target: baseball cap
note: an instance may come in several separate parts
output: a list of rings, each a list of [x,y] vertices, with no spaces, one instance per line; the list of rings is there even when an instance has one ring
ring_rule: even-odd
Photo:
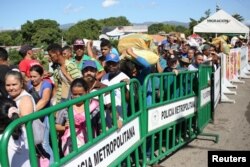
[[[168,62],[173,62],[179,59],[178,58],[178,57],[174,55],[170,55],[167,59]]]
[[[211,47],[207,44],[204,44],[202,47],[202,51],[204,51],[210,48]]]
[[[182,62],[187,64],[191,64],[190,60],[188,58],[184,57],[183,57],[179,60]]]
[[[87,60],[83,62],[83,64],[82,68],[83,66],[82,70],[88,67],[90,67],[97,68],[96,63],[95,61],[91,60]]]
[[[108,62],[116,62],[116,63],[120,61],[120,59],[118,55],[113,53],[109,53],[111,54],[106,55],[105,61]]]
[[[32,50],[32,47],[30,45],[26,44],[22,46],[21,47],[19,51],[19,55],[20,54],[23,56],[25,56],[29,50]]]
[[[78,45],[84,46],[85,44],[83,40],[81,39],[76,39],[74,43],[75,46],[80,46]]]

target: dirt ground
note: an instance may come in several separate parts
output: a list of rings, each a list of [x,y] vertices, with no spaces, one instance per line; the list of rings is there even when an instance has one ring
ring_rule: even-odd
[[[206,167],[208,163],[208,151],[231,150],[250,150],[250,79],[241,79],[245,81],[245,84],[236,83],[238,84],[233,84],[238,86],[236,90],[237,95],[226,95],[231,99],[237,100],[235,104],[225,103],[220,103],[217,107],[215,113],[215,117],[214,123],[209,124],[204,130],[203,132],[208,133],[212,133],[220,135],[218,144],[213,141],[214,137],[206,137],[200,136],[184,147],[162,161],[159,165],[166,167]]]

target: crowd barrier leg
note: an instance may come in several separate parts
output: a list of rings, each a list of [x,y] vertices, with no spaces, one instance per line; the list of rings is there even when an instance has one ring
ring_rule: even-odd
[[[205,136],[214,137],[215,138],[214,142],[217,143],[218,143],[219,139],[219,135],[218,134],[206,133],[202,133],[198,135],[201,136]]]
[[[228,79],[223,79],[223,82],[222,82],[224,86],[229,88],[233,88],[237,89],[237,85],[234,85],[227,80]]]
[[[246,82],[239,79],[240,78],[235,77],[235,78],[231,80],[231,82],[236,83],[240,83],[244,84]]]
[[[222,93],[221,96],[221,102],[224,103],[234,103],[235,105],[236,101],[231,99],[230,99],[225,95]]]
[[[237,92],[236,91],[232,91],[228,89],[228,88],[223,85],[222,87],[222,91],[224,94],[237,95]]]

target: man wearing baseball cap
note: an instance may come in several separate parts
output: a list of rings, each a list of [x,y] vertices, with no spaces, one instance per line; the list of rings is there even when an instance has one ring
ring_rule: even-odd
[[[85,48],[85,44],[83,40],[81,39],[76,39],[74,43],[74,44],[73,48],[75,53],[74,57],[70,60],[75,63],[76,63],[77,66],[79,70],[82,70],[83,69],[83,65],[84,61],[88,60],[92,60],[96,62],[97,70],[98,72],[96,77],[97,79],[101,79],[101,78],[104,74],[105,72],[103,67],[96,59],[89,56],[85,54],[84,55]]]
[[[84,60],[82,72],[83,78],[88,84],[90,93],[92,91],[98,90],[107,86],[101,83],[101,82],[96,79],[97,71],[97,66],[95,61],[91,60],[86,60],[85,62]]]
[[[104,84],[108,86],[111,86],[117,84],[121,82],[125,82],[128,83],[130,79],[126,74],[120,71],[120,59],[118,55],[113,53],[109,53],[111,54],[106,55],[105,59],[107,68],[106,67],[107,73],[102,77],[101,82]],[[127,104],[122,104],[122,100],[121,93],[120,89],[116,89],[115,92],[116,107],[119,117],[119,121],[121,121],[120,118],[122,118],[122,105],[126,105]],[[127,90],[129,90],[128,84],[127,86]],[[128,94],[128,91],[127,92]]]

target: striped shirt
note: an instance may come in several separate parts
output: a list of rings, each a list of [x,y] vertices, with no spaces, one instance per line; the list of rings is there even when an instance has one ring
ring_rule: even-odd
[[[69,61],[71,61],[76,64],[77,64],[79,70],[82,70],[84,61],[89,60],[95,61],[97,67],[97,71],[100,72],[104,70],[103,66],[101,65],[99,61],[96,60],[96,59],[84,54],[81,60],[79,61],[81,62],[77,62],[75,58],[75,56]]]
[[[60,69],[61,68],[59,68],[55,70],[54,76],[54,80],[55,84],[57,84],[56,100],[56,104],[57,104],[61,102],[62,98],[67,99],[69,96],[70,82],[63,74]],[[67,73],[70,75],[73,80],[77,78],[83,77],[80,71],[77,67],[76,64],[68,60],[65,60],[65,64]]]

